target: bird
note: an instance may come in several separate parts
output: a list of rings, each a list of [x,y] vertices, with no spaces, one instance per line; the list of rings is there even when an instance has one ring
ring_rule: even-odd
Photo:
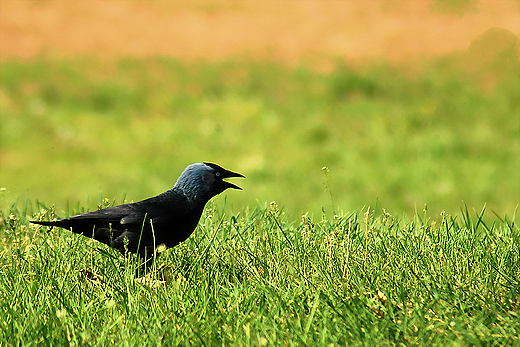
[[[156,196],[137,202],[119,205],[77,215],[68,218],[55,221],[31,221],[31,223],[46,226],[63,228],[96,240],[118,250],[123,254],[129,253],[135,253],[144,260],[144,264],[149,264],[154,257],[156,248],[161,245],[172,248],[185,240],[194,232],[206,204],[210,199],[229,188],[241,190],[241,188],[223,179],[238,177],[245,178],[244,175],[227,170],[216,164],[205,162],[190,164],[180,175],[173,188]]]

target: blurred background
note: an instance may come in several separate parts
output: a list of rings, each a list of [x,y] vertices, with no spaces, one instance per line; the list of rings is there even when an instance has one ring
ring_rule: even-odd
[[[117,203],[151,197],[172,187],[181,171],[190,163],[209,160],[248,177],[238,183],[245,191],[224,193],[215,201],[234,212],[275,202],[297,221],[301,213],[315,214],[354,211],[376,204],[393,214],[412,214],[428,206],[429,213],[457,212],[463,204],[479,210],[485,205],[499,214],[513,214],[520,201],[520,2],[516,0],[312,1],[107,1],[1,0],[0,13],[0,206],[38,200],[56,207],[58,214],[73,213],[76,207],[94,209],[105,196]]]

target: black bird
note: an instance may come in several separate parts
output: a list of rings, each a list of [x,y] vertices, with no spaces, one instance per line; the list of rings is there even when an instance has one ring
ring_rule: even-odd
[[[241,188],[222,179],[233,177],[246,177],[241,174],[232,172],[212,163],[196,163],[188,166],[183,172],[172,189],[156,196],[138,202],[120,205],[81,214],[65,219],[54,221],[31,221],[31,223],[68,229],[75,233],[94,239],[118,250],[122,253],[128,252],[137,253],[147,263],[153,258],[155,248],[162,244],[168,247],[173,247],[188,238],[195,229],[206,204],[211,198],[221,193],[228,188],[241,189]]]

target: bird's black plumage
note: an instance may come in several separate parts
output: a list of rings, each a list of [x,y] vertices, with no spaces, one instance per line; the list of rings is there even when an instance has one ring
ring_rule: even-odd
[[[153,256],[155,247],[163,244],[169,247],[173,247],[188,238],[196,227],[205,205],[211,198],[229,188],[238,189],[242,188],[222,179],[233,177],[245,177],[238,173],[232,172],[212,163],[196,163],[188,166],[183,172],[172,189],[156,196],[138,202],[120,205],[81,214],[65,219],[54,221],[30,221],[33,223],[48,226],[57,226],[99,241],[119,250],[122,254],[126,251],[139,254],[142,258],[149,260]]]

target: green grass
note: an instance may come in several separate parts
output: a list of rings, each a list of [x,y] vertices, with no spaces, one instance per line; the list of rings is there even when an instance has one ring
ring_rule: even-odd
[[[0,307],[1,345],[216,345],[413,345],[472,346],[519,345],[519,315],[520,241],[515,212],[520,202],[520,70],[517,38],[499,31],[490,31],[466,50],[412,67],[397,67],[382,63],[353,67],[343,61],[331,59],[329,72],[316,71],[311,60],[291,68],[274,63],[245,60],[183,63],[166,57],[104,61],[94,58],[15,60],[0,62],[0,186],[3,198],[0,202]],[[134,281],[135,260],[62,230],[47,231],[29,226],[28,219],[62,217],[119,201],[144,199],[169,189],[185,166],[196,161],[211,161],[248,176],[239,183],[245,191],[227,192],[209,204],[195,234],[184,243],[158,256],[168,266],[160,274],[152,273],[153,285]],[[461,200],[471,208],[485,206],[487,212],[460,210]]]
[[[322,219],[304,215],[296,222],[274,205],[224,214],[227,209],[210,202],[196,231],[185,243],[159,254],[157,266],[164,261],[168,266],[160,273],[152,273],[149,283],[136,282],[133,275],[137,264],[134,258],[125,258],[103,245],[60,229],[50,230],[27,225],[30,218],[54,218],[55,210],[27,202],[3,209],[0,233],[0,344],[4,346],[60,345],[172,346],[176,345],[297,346],[393,345],[448,346],[520,346],[520,231],[512,216],[488,216],[491,222],[485,222],[486,210],[470,212],[464,207],[456,216],[447,213],[431,216],[426,210],[408,218],[399,218],[384,211],[375,215],[373,208]]]
[[[245,189],[229,199],[238,210],[276,200],[295,220],[303,211],[319,216],[323,207],[332,216],[329,194],[324,189],[323,166],[329,167],[329,182],[337,210],[351,211],[378,201],[393,213],[411,215],[426,203],[433,212],[456,212],[463,200],[468,206],[486,206],[501,215],[514,210],[520,202],[520,104],[518,97],[520,74],[517,51],[509,49],[487,50],[482,62],[474,49],[433,60],[414,68],[396,68],[383,63],[354,68],[339,59],[330,61],[330,72],[319,72],[312,68],[313,61],[291,68],[274,63],[240,60],[215,63],[182,63],[166,57],[104,61],[93,58],[62,60],[46,58],[29,61],[5,61],[0,63],[1,187],[7,189],[11,200],[38,199],[55,204],[60,212],[70,203],[93,209],[99,201],[98,196],[137,201],[168,190],[188,163],[210,161],[247,175],[241,184]]]

